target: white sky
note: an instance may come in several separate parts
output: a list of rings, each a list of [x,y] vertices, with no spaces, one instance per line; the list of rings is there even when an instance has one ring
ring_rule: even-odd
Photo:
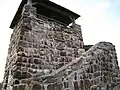
[[[119,62],[120,56],[120,40],[119,42],[120,36],[120,0],[50,0],[73,11],[77,13],[82,16],[75,22],[82,26],[82,30],[84,41],[84,42],[87,46],[87,44],[93,45],[101,41],[107,41],[113,43],[116,47],[117,52],[118,56],[119,66],[120,64],[120,60]],[[0,81],[2,81],[4,75],[4,71],[7,55],[10,40],[10,36],[13,30],[9,28],[11,22],[18,8],[21,1],[22,0],[0,0],[0,38]]]

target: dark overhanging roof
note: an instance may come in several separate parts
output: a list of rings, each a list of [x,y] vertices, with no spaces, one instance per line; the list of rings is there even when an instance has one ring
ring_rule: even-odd
[[[70,17],[74,18],[75,19],[76,19],[81,16],[63,7],[52,2],[48,0],[32,0],[33,6],[37,8],[37,14],[40,14],[47,17],[54,19],[63,23],[67,25],[68,25],[73,22]],[[27,0],[22,0],[22,1],[18,9],[16,14],[13,19],[12,24],[11,22],[10,28],[13,28],[18,22],[21,17],[21,15],[24,5],[27,4]]]

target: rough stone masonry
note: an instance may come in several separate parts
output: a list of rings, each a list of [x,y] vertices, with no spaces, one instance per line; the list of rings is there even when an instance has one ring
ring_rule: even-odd
[[[108,42],[102,42],[98,43],[94,46],[84,45],[81,29],[81,26],[76,24],[73,20],[73,22],[71,26],[66,25],[66,23],[59,19],[52,18],[48,17],[48,16],[53,15],[52,12],[48,12],[51,13],[47,16],[44,14],[46,12],[42,5],[49,3],[48,5],[52,5],[53,6],[49,0],[41,0],[36,2],[33,0],[30,2],[25,4],[25,0],[23,0],[24,6],[22,10],[21,11],[21,15],[19,12],[17,17],[21,17],[18,19],[13,19],[16,20],[13,26],[12,27],[14,30],[11,36],[6,65],[4,79],[2,85],[2,90],[120,90],[120,72],[118,64],[117,57],[114,45]],[[44,9],[44,13],[38,14],[38,5],[37,7],[38,2],[43,4],[40,4],[42,8],[40,10]],[[21,6],[18,10],[20,11]],[[54,13],[58,12],[59,10],[56,11],[57,12],[53,12]],[[48,7],[52,9],[54,8],[50,7]]]

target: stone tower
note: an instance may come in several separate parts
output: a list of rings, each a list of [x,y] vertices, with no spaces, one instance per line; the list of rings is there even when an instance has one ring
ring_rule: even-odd
[[[83,40],[81,32],[81,26],[74,23],[73,23],[71,27],[67,26],[74,21],[71,20],[79,18],[78,17],[80,16],[71,11],[64,8],[48,0],[23,0],[20,5],[18,10],[12,22],[10,27],[14,30],[12,35],[11,36],[8,54],[5,70],[5,74],[3,84],[3,90],[25,90],[29,79],[35,74],[38,73],[50,73],[75,59],[76,57],[80,56],[83,46]]]
[[[93,46],[91,45],[84,45],[83,39],[81,31],[81,26],[76,24],[75,21],[80,16],[77,14],[48,0],[22,0],[17,12],[12,22],[10,27],[14,30],[11,36],[8,54],[5,70],[5,74],[4,77],[2,90],[102,90],[120,90],[120,73],[116,54],[114,45],[108,42],[101,42]],[[72,23],[71,27],[68,25]]]

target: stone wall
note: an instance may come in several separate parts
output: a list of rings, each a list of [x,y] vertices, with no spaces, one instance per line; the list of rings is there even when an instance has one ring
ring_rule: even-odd
[[[14,28],[13,34],[11,36],[8,54],[5,70],[5,75],[4,77],[2,90],[57,90],[95,90],[98,88],[106,88],[103,90],[110,90],[108,89],[119,90],[120,88],[120,78],[119,76],[120,72],[114,45],[110,43],[106,42],[101,42],[93,46],[84,46],[81,29],[80,25],[73,23],[72,26],[67,26],[47,17],[36,14],[36,10],[35,8],[30,6],[31,5],[25,5],[23,12],[21,16],[22,16],[18,23]]]
[[[39,19],[37,14],[37,17],[35,13],[35,8],[32,7],[26,4],[21,18],[19,21],[19,22],[14,28],[13,34],[11,36],[10,43],[7,60],[6,66],[4,79],[3,84],[3,90],[18,90],[22,88],[22,90],[25,90],[26,86],[29,82],[28,82],[30,78],[31,80],[33,75],[34,77],[34,74],[39,73],[42,75],[50,73],[68,63],[75,59],[77,57],[79,57],[84,50],[83,47],[83,40],[81,32],[81,28],[79,25],[75,24],[74,24],[70,27],[68,27],[52,20],[51,20],[44,16],[39,16]]]
[[[105,42],[101,42],[97,44],[90,48],[87,52],[83,53],[80,57],[74,60],[68,64],[67,64],[55,71],[51,74],[49,74],[45,76],[41,76],[35,77],[36,81],[36,82],[32,84],[35,85],[37,84],[35,83],[38,82],[40,83],[36,85],[43,87],[43,85],[44,85],[48,87],[47,89],[44,88],[43,90],[56,90],[57,87],[57,90],[101,90],[102,87],[102,90],[119,90],[120,88],[120,72],[117,59],[115,50],[114,45],[110,44],[112,43]],[[53,89],[49,89],[50,86]]]

